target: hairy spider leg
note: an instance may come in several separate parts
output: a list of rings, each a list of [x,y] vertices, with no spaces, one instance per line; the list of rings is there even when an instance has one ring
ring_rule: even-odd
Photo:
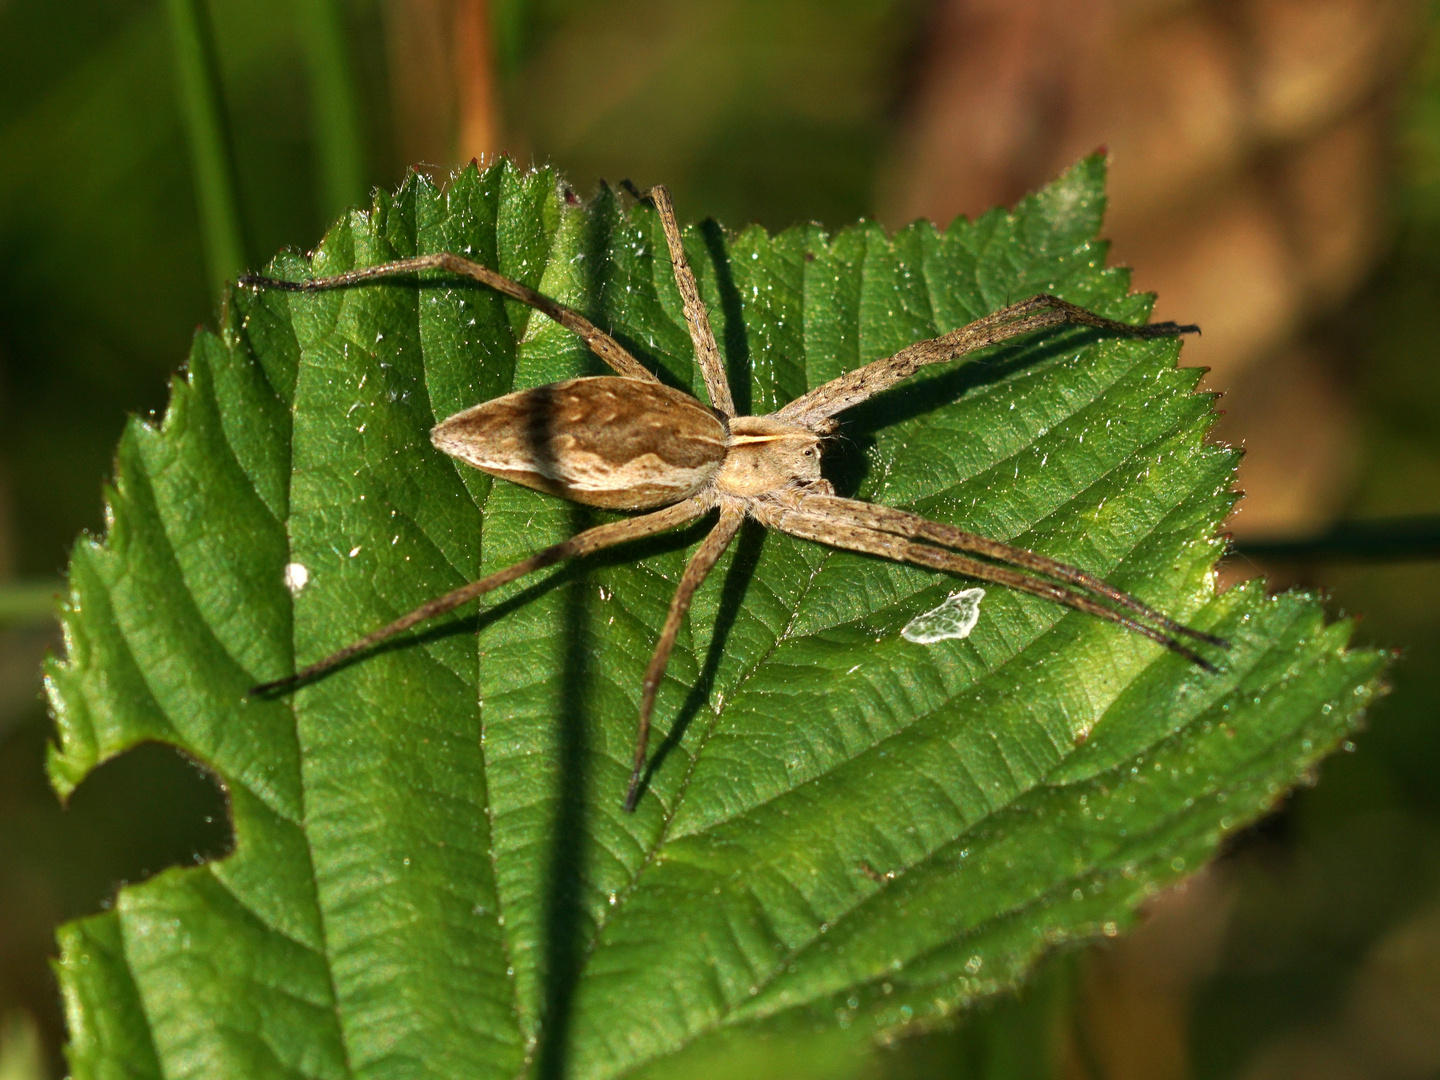
[[[483,265],[448,252],[440,252],[389,262],[305,281],[293,282],[256,275],[246,275],[237,279],[237,284],[295,292],[319,292],[389,278],[436,270],[467,276],[541,312],[582,339],[591,351],[621,376],[652,382],[660,381],[610,335],[596,327],[580,313]]]
[[[677,286],[682,298],[685,317],[712,406],[727,418],[735,418],[736,410],[724,366],[711,326],[708,314],[683,245],[683,239],[668,188],[657,184],[641,197],[650,199],[656,207],[673,265]]]
[[[644,678],[632,772],[624,803],[625,812],[633,812],[640,794],[642,777],[647,758],[651,719],[659,686],[665,672],[681,624],[695,593],[730,543],[746,517],[746,506],[741,500],[722,501],[719,521],[691,557],[672,599],[661,633]]]
[[[1019,336],[1063,325],[1082,325],[1140,339],[1199,333],[1199,327],[1168,322],[1135,326],[1106,318],[1053,296],[1041,294],[983,317],[942,336],[917,343],[840,376],[797,397],[775,413],[778,418],[817,430],[818,424],[837,413],[864,402],[915,374],[922,366],[949,361]]]
[[[506,568],[469,583],[423,604],[390,623],[290,676],[255,686],[249,692],[252,697],[291,689],[324,673],[391,637],[427,620],[450,611],[474,599],[537,570],[571,558],[586,555],[632,540],[649,536],[678,527],[703,515],[713,504],[713,499],[697,496],[644,515],[596,526],[538,552]]]
[[[1212,674],[1220,673],[1212,663],[1173,637],[1103,605],[1089,596],[1059,584],[1034,578],[1008,567],[994,565],[892,534],[854,525],[838,523],[829,518],[805,511],[802,504],[787,505],[757,502],[751,510],[756,519],[778,531],[831,546],[942,571],[951,572],[1016,589],[1109,621],[1156,642]]]
[[[1227,650],[1231,644],[1224,639],[1177,622],[1134,596],[1119,589],[1093,574],[1027,549],[1014,546],[894,508],[845,498],[802,492],[798,499],[808,511],[863,528],[931,542],[944,547],[977,554],[1052,577],[1107,600],[1155,624],[1171,635],[1182,636]]]

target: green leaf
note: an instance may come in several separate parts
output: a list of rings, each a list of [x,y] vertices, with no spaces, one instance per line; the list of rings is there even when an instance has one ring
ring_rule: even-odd
[[[1326,625],[1316,599],[1247,585],[1216,596],[1212,576],[1236,455],[1202,440],[1213,413],[1175,344],[1059,332],[928,374],[850,413],[829,465],[842,490],[1005,538],[1088,568],[1234,645],[1216,677],[1115,626],[992,587],[970,637],[919,646],[898,632],[963,582],[746,528],[697,599],[660,694],[653,777],[635,815],[621,812],[642,672],[697,526],[525,582],[474,617],[445,620],[279,701],[247,698],[247,687],[288,673],[426,599],[598,520],[595,513],[467,470],[431,448],[426,431],[437,419],[505,391],[602,370],[569,333],[476,284],[402,281],[311,295],[241,292],[229,298],[219,335],[201,332],[161,425],[133,420],[120,444],[107,538],[76,544],[64,617],[68,655],[47,672],[60,738],[50,765],[63,794],[99,763],[148,738],[172,743],[213,771],[230,793],[234,853],[121,889],[113,909],[63,930],[60,976],[70,1011],[76,1077],[701,1076],[779,1046],[793,1076],[841,1067],[856,1046],[946,1024],[971,1002],[1016,984],[1045,951],[1122,928],[1146,896],[1198,868],[1228,834],[1262,814],[1350,730],[1377,689],[1380,654],[1347,650],[1348,624]],[[729,236],[706,224],[687,238],[742,407],[765,412],[821,380],[1042,290],[1132,321],[1150,305],[1102,262],[1103,161],[1093,157],[1012,212],[887,235],[865,222],[829,238],[815,226]],[[654,214],[601,193],[588,207],[568,203],[555,176],[498,164],[438,190],[420,176],[335,226],[312,261],[282,255],[272,272],[298,278],[440,249],[466,253],[579,308],[630,345],[669,382],[703,394]],[[304,588],[287,589],[287,565],[305,567]]]

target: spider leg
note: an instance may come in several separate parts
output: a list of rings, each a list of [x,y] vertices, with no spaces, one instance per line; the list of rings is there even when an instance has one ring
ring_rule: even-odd
[[[638,197],[651,199],[657,209],[673,265],[676,282],[683,301],[685,317],[712,406],[728,418],[735,417],[736,411],[722,360],[710,323],[708,313],[684,249],[682,237],[668,188],[663,185],[657,185]]]
[[[779,418],[808,428],[893,386],[914,374],[923,366],[948,361],[1021,335],[1063,325],[1084,325],[1130,337],[1151,338],[1199,332],[1199,327],[1168,322],[1136,326],[1109,319],[1044,293],[1005,308],[934,339],[917,342],[892,355],[856,369],[811,390],[790,402],[775,414]]]
[[[290,676],[255,686],[249,692],[252,697],[290,689],[324,673],[377,644],[422,622],[455,609],[467,602],[535,571],[570,558],[589,554],[624,542],[649,536],[679,526],[704,514],[713,503],[701,495],[642,516],[599,525],[540,551],[506,568],[426,602],[400,618]]]
[[[858,527],[926,541],[945,547],[976,554],[1051,577],[1109,601],[1158,626],[1171,635],[1187,637],[1219,648],[1229,648],[1228,641],[1177,622],[1132,595],[1116,588],[1094,574],[1026,549],[1010,545],[897,509],[856,500],[806,493],[800,497],[805,508],[832,520],[840,520]]]
[[[737,501],[722,502],[719,521],[696,551],[687,565],[672,600],[657,644],[644,678],[632,774],[624,803],[625,812],[633,812],[639,797],[643,771],[646,763],[651,720],[658,688],[667,666],[680,626],[696,591],[729,545],[746,516],[745,504]]]
[[[1154,641],[1214,675],[1219,671],[1212,663],[1169,634],[1149,626],[1099,603],[1092,597],[1061,584],[1035,578],[1008,567],[991,564],[892,534],[841,522],[791,506],[757,503],[750,512],[763,524],[788,534],[831,546],[970,577],[1015,589],[1061,604],[1111,622]]]
[[[599,329],[578,312],[524,285],[476,262],[448,252],[439,252],[362,268],[335,275],[297,282],[286,281],[257,275],[244,275],[237,279],[237,284],[295,292],[313,292],[345,287],[374,280],[438,270],[470,277],[511,298],[536,309],[581,338],[592,351],[621,376],[652,382],[660,381],[610,335]]]

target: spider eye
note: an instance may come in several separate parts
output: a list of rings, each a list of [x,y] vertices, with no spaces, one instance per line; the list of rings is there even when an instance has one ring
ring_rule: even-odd
[[[807,449],[803,452],[803,456],[813,457],[815,452],[813,449]]]

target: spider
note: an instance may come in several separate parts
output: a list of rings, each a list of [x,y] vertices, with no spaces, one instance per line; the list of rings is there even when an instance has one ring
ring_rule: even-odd
[[[948,361],[1024,334],[1069,324],[1142,339],[1198,332],[1197,327],[1168,322],[1135,326],[1111,320],[1052,296],[1038,295],[850,371],[761,416],[738,416],[706,309],[687,259],[669,191],[659,185],[644,195],[657,209],[710,404],[663,384],[616,340],[575,311],[474,261],[449,253],[428,254],[298,283],[247,275],[240,284],[307,293],[433,270],[467,276],[541,312],[577,335],[616,375],[577,378],[507,394],[455,414],[432,428],[436,448],[492,475],[593,507],[646,513],[589,528],[503,569],[444,594],[288,677],[253,688],[252,695],[286,690],[310,680],[396,634],[549,565],[673,529],[718,509],[718,521],[691,557],[676,588],[642,685],[633,767],[623,806],[633,812],[641,790],[656,694],[691,599],[748,517],[783,533],[838,548],[995,583],[1069,606],[1144,636],[1214,674],[1215,666],[1180,639],[1228,649],[1228,641],[1178,623],[1137,598],[1074,566],[898,509],[838,496],[820,471],[824,442],[838,428],[834,417],[907,379],[925,365]]]

